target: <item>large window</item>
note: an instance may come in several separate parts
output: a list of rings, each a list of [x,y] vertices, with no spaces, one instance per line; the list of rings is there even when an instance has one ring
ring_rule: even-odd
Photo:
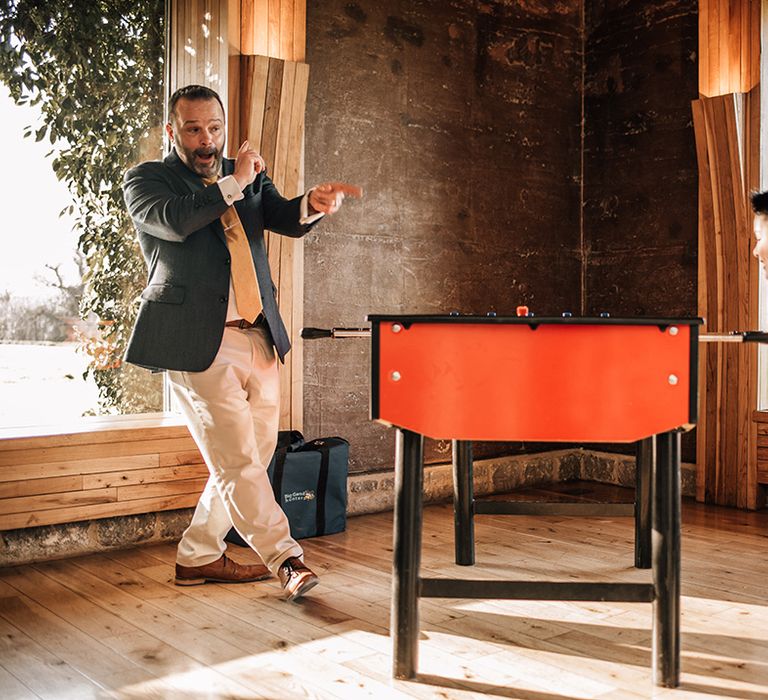
[[[83,378],[88,368],[88,356],[78,350],[77,338],[94,334],[97,328],[79,318],[84,260],[77,248],[77,237],[72,216],[58,214],[72,205],[72,198],[65,184],[56,178],[47,155],[51,144],[23,138],[25,126],[41,122],[40,109],[15,105],[6,86],[0,87],[0,115],[6,136],[8,162],[13,164],[13,177],[6,177],[0,191],[0,206],[4,231],[4,255],[0,257],[0,384],[2,395],[0,406],[0,426],[46,423],[78,417],[98,407],[98,389],[92,377]]]
[[[0,262],[0,427],[68,421],[79,416],[162,411],[162,378],[123,364],[122,355],[134,319],[135,302],[146,278],[144,264],[123,205],[120,187],[124,170],[139,161],[162,156],[164,0],[97,0],[87,3],[6,0],[0,4],[0,112],[7,144],[0,208],[5,250]]]

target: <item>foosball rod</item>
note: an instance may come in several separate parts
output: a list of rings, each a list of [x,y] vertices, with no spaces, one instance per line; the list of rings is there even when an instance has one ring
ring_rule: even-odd
[[[323,338],[371,338],[371,328],[337,328],[325,329],[310,327],[306,327],[301,330],[301,338],[309,340]]]
[[[301,338],[308,340],[326,338],[368,338],[372,335],[370,328],[336,328],[324,329],[312,327],[306,327],[301,330]],[[751,342],[756,343],[768,343],[768,332],[752,331],[739,332],[735,331],[727,334],[700,334],[697,339],[701,342],[714,342],[737,343]]]
[[[752,331],[739,332],[738,330],[727,334],[700,334],[698,338],[699,342],[711,342],[742,343],[749,342],[756,343],[768,343],[768,332]]]

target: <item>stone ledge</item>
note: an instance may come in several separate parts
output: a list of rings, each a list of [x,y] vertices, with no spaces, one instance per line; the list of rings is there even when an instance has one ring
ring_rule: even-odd
[[[109,518],[68,524],[11,530],[0,533],[0,566],[9,566],[70,557],[148,544],[178,540],[191,519],[192,509],[179,510]],[[634,457],[579,449],[557,451],[480,460],[474,463],[475,495],[480,496],[503,493],[519,488],[582,479],[628,487],[634,487]],[[393,509],[394,499],[394,473],[386,472],[350,475],[348,486],[348,515],[353,516]],[[426,466],[424,481],[424,503],[450,501],[453,492],[451,464]],[[682,464],[682,496],[695,496],[695,465]]]

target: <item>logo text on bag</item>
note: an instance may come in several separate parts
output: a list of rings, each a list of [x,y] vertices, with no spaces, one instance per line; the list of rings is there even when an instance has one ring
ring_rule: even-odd
[[[284,494],[283,499],[285,503],[305,500],[306,501],[314,500],[316,497],[315,492],[310,490],[300,491]]]

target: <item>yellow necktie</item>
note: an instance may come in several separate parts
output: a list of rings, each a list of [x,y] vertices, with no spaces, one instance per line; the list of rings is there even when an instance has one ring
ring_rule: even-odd
[[[251,252],[246,233],[234,206],[230,206],[220,218],[224,230],[231,261],[231,276],[237,311],[246,321],[253,322],[263,310],[257,277]],[[213,183],[217,179],[204,179],[207,185]]]

